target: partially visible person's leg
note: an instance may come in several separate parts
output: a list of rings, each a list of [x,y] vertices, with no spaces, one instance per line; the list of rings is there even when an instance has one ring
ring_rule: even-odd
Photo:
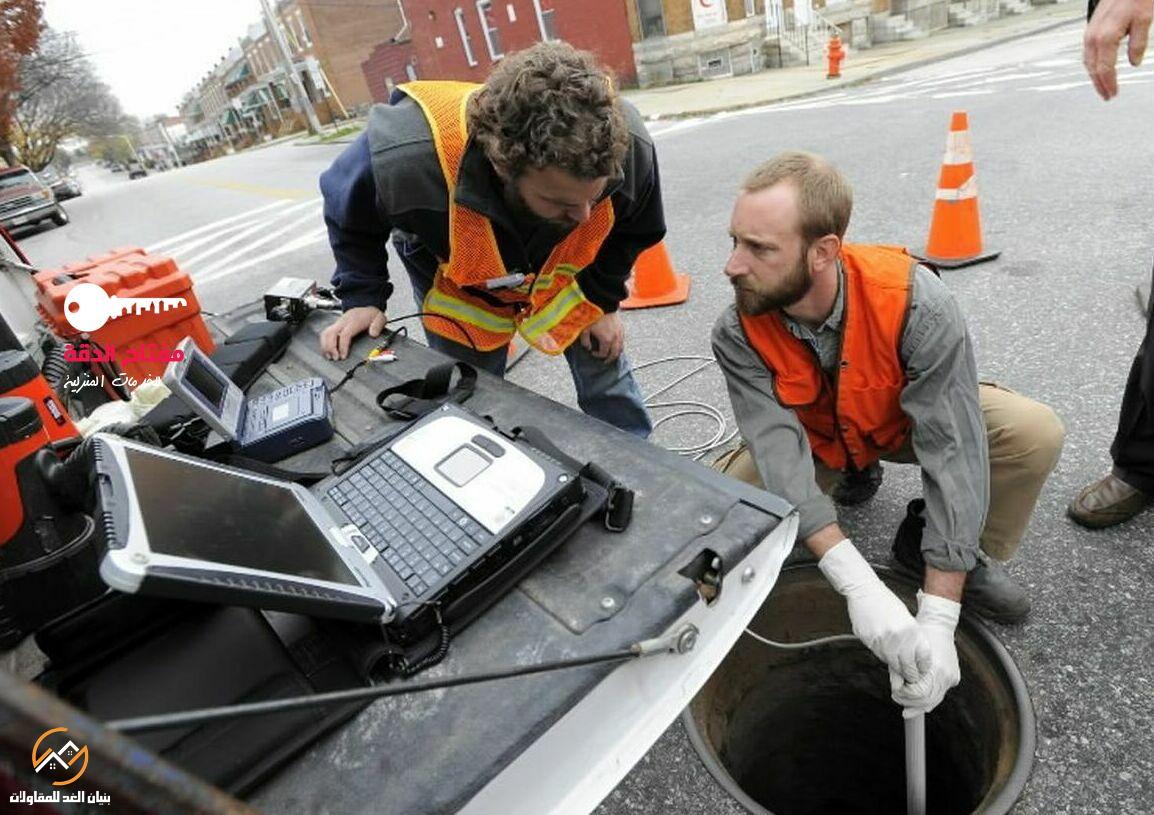
[[[1083,489],[1067,508],[1068,516],[1081,525],[1091,528],[1104,528],[1129,520],[1154,501],[1154,351],[1151,347],[1154,335],[1154,309],[1147,317],[1146,332],[1130,370],[1122,401],[1117,431],[1110,450],[1114,465],[1111,472]]]
[[[985,523],[980,534],[978,562],[968,574],[963,596],[963,605],[985,617],[1005,623],[1019,622],[1028,615],[1031,605],[1026,591],[1000,565],[1016,551],[1024,534],[1043,485],[1058,460],[1064,439],[1064,429],[1060,420],[1049,407],[997,385],[984,383],[979,386],[979,399],[986,427],[990,469],[989,502]],[[925,525],[925,501],[920,498],[910,502],[893,544],[894,566],[920,580],[924,573],[924,561],[921,550],[922,532]],[[908,445],[887,459],[900,462],[915,461],[912,446]]]
[[[738,447],[722,455],[711,467],[716,470],[760,489],[766,489],[746,442],[741,442]],[[843,472],[828,467],[819,459],[814,456],[815,479],[820,490],[827,495],[832,493],[842,481],[844,477]]]
[[[765,488],[748,447],[745,443],[741,442],[738,447],[724,454],[712,464],[712,468],[741,481],[761,489]],[[822,493],[831,494],[843,480],[842,472],[828,467],[814,456],[815,478]],[[817,559],[801,540],[797,540],[784,565],[812,562]]]
[[[984,383],[979,388],[981,405],[986,424],[989,447],[990,481],[990,504],[980,541],[982,550],[997,560],[1008,560],[1016,551],[1024,534],[1043,486],[1058,461],[1065,436],[1064,426],[1052,409],[1045,405],[997,385]]]
[[[652,423],[645,407],[643,398],[625,354],[621,354],[615,362],[608,362],[595,356],[576,340],[564,353],[572,374],[579,406],[587,414],[644,439],[652,433]]]

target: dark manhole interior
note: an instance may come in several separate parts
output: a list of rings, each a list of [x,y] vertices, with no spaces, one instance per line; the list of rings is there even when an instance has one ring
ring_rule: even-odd
[[[838,643],[800,651],[779,651],[744,635],[687,709],[685,720],[695,747],[717,780],[753,812],[794,815],[900,815],[906,808],[904,734],[899,708],[890,700],[887,672],[868,651],[856,643]],[[986,628],[969,621],[960,626],[957,640],[963,681],[926,720],[927,812],[937,815],[1006,812],[1020,793],[1033,759],[1033,716],[1020,674]],[[767,601],[749,628],[778,642],[797,642],[851,631],[843,602],[814,566],[785,569]],[[905,601],[912,601],[914,588],[883,575]]]

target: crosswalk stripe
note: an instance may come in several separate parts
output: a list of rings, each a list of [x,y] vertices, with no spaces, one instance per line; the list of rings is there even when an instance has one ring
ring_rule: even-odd
[[[164,253],[165,248],[184,240],[218,229],[223,226],[266,212],[292,204],[292,200],[281,200],[240,213],[196,228],[152,244],[148,247],[148,251],[153,252]]]
[[[315,224],[319,222],[317,211],[310,211],[304,215],[289,222],[281,227],[268,232],[256,240],[245,243],[242,249],[200,269],[196,269],[192,273],[194,280],[209,276],[222,269],[235,269],[235,261],[253,250],[271,242],[309,222]]]
[[[215,282],[229,275],[234,274],[285,254],[298,251],[312,244],[327,240],[327,230],[322,228],[298,238],[275,249],[236,265],[231,265],[225,268],[221,268],[196,280],[197,285],[202,286]]]
[[[244,227],[227,239],[216,243],[206,251],[191,257],[182,258],[182,265],[188,268],[195,268],[196,265],[230,247],[268,228],[270,224],[266,219]],[[309,208],[319,213],[320,209],[319,198],[296,203],[277,212],[277,216],[283,216],[305,208]]]

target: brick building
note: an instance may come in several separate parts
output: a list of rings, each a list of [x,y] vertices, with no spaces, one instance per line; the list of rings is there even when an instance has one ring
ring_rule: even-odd
[[[325,80],[334,90],[346,109],[361,108],[374,100],[361,67],[380,43],[389,41],[402,27],[403,19],[398,0],[359,0],[355,4],[330,0],[282,0],[277,6],[278,15],[299,20],[309,44],[308,50],[319,64]]]
[[[634,44],[634,53],[641,86],[749,73],[762,70],[766,64],[763,52],[765,37],[765,0],[625,0]]]
[[[185,142],[193,158],[205,159],[270,138],[303,129],[306,121],[304,111],[295,112],[280,46],[261,18],[251,25],[236,47],[232,48],[184,98],[180,109],[189,127]],[[318,118],[323,125],[364,108],[373,101],[361,66],[378,44],[399,30],[402,17],[396,0],[359,0],[354,4],[324,0],[280,0],[273,6],[293,67]]]
[[[858,50],[888,41],[916,39],[946,27],[974,25],[1002,15],[1023,13],[1033,5],[1049,3],[1055,0],[623,0],[628,14],[639,85],[644,86],[715,78],[759,71],[766,68],[820,61],[830,35],[838,34],[844,43]]]
[[[375,100],[385,102],[392,87],[410,79],[454,79],[480,82],[486,77],[495,62],[505,55],[544,40],[562,39],[580,48],[595,52],[624,85],[636,84],[636,72],[625,0],[414,0],[399,0],[406,21],[396,36],[381,43],[361,66]]]

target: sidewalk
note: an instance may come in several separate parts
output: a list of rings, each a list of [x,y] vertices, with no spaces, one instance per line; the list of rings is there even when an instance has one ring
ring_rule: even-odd
[[[812,65],[766,71],[728,78],[624,92],[626,96],[648,120],[696,116],[769,104],[863,83],[879,77],[996,45],[1085,19],[1086,7],[1080,0],[1064,0],[1056,4],[1037,7],[1022,15],[1006,16],[982,25],[966,28],[950,28],[922,39],[889,43],[868,49],[851,51],[842,66],[842,78],[835,80],[826,79],[825,53],[813,54]]]

